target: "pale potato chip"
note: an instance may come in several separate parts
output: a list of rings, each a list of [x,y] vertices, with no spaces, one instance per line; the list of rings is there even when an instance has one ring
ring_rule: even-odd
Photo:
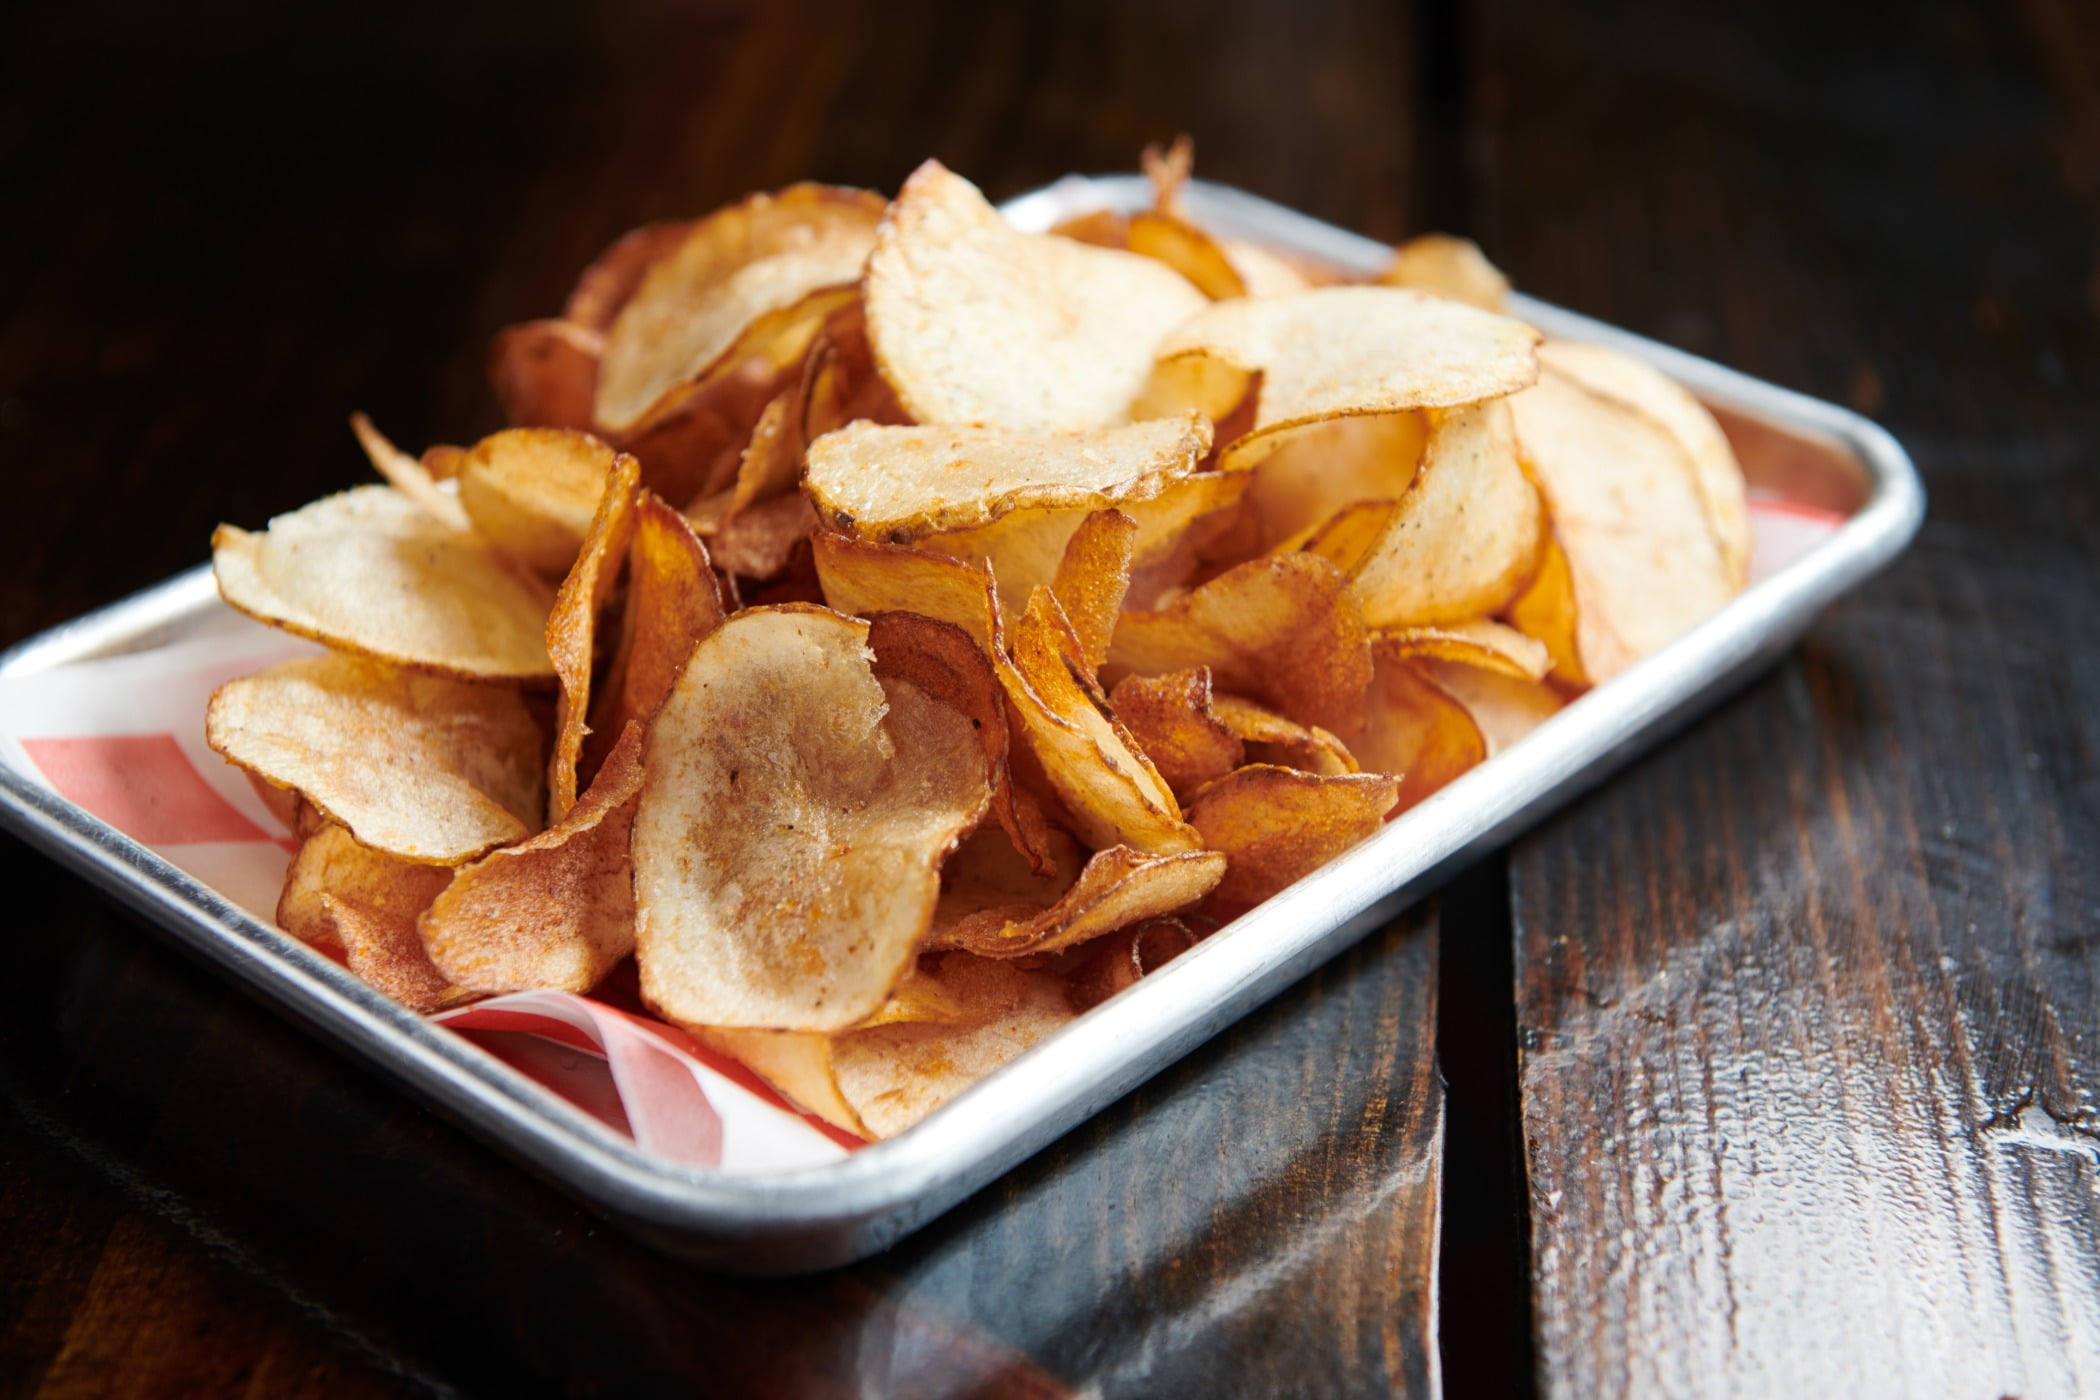
[[[815,565],[827,605],[840,612],[865,618],[883,611],[910,611],[961,627],[988,653],[1002,645],[999,600],[988,566],[904,546],[886,545],[819,530],[812,538]]]
[[[1217,241],[1240,281],[1247,297],[1263,297],[1285,295],[1309,289],[1315,282],[1304,269],[1262,245],[1239,239],[1221,238]]]
[[[757,195],[694,223],[675,250],[653,261],[607,331],[596,391],[595,422],[615,432],[631,431],[681,385],[705,380],[759,354],[781,364],[798,357],[825,314],[850,298],[883,211],[880,199],[866,192],[804,183],[774,195]]]
[[[1258,698],[1289,717],[1348,735],[1362,722],[1364,692],[1372,673],[1367,633],[1359,605],[1339,571],[1317,554],[1266,556],[1231,569],[1156,611],[1124,613],[1110,650],[1111,668],[1151,676],[1198,666],[1209,666],[1216,686]]]
[[[596,635],[599,616],[613,591],[634,532],[639,468],[634,458],[623,455],[616,459],[574,564],[562,584],[547,622],[546,644],[559,680],[555,738],[548,760],[548,820],[559,821],[576,801],[579,763],[586,737],[597,651]]]
[[[1301,429],[1342,417],[1463,405],[1511,393],[1537,380],[1536,331],[1520,322],[1408,289],[1358,286],[1317,288],[1292,295],[1215,302],[1180,325],[1159,345],[1157,366],[1137,411],[1141,418],[1196,409],[1215,420],[1231,412],[1261,375],[1254,429],[1225,448],[1219,464],[1228,471],[1251,467]]]
[[[1068,542],[1051,586],[1079,642],[1087,678],[1094,679],[1103,663],[1129,588],[1139,528],[1132,517],[1112,510],[1090,514]]]
[[[439,488],[432,473],[422,461],[403,452],[383,436],[363,412],[354,412],[349,419],[353,430],[372,465],[388,483],[436,520],[457,530],[469,530],[473,526],[459,498]]]
[[[1049,433],[954,425],[897,427],[858,423],[822,437],[809,446],[805,488],[829,527],[867,539],[905,545],[932,534],[971,529],[1017,511],[1047,509],[1101,510],[1156,497],[1171,483],[1190,474],[1210,449],[1210,423],[1189,416],[1084,432]]]
[[[414,923],[432,964],[453,984],[483,992],[541,990],[586,993],[633,950],[634,903],[629,838],[641,785],[641,727],[630,723],[582,799],[548,830],[463,866]]]
[[[559,577],[572,567],[613,470],[616,454],[612,447],[587,433],[554,428],[518,428],[496,433],[467,450],[457,463],[458,502],[480,535],[504,553],[544,574]]]
[[[1211,698],[1211,715],[1243,745],[1246,763],[1284,766],[1319,775],[1342,775],[1362,771],[1351,751],[1337,736],[1320,727],[1301,725],[1239,696],[1218,693]]]
[[[1374,653],[1408,659],[1429,659],[1449,661],[1531,682],[1542,680],[1552,664],[1545,644],[1509,626],[1486,619],[1475,619],[1463,622],[1381,631],[1373,635]]]
[[[606,674],[599,713],[592,719],[594,733],[619,737],[631,722],[645,724],[652,719],[699,640],[718,626],[729,611],[705,548],[684,517],[653,494],[643,490],[634,508],[633,531],[627,554],[627,592],[618,645]]]
[[[1545,523],[1539,496],[1520,466],[1510,406],[1501,399],[1434,413],[1420,473],[1367,548],[1346,567],[1350,584],[1370,625],[1385,627],[1461,621],[1492,613],[1510,603],[1533,572]],[[1306,547],[1325,555],[1331,539],[1316,536]]]
[[[908,970],[935,910],[940,863],[986,811],[991,796],[969,719],[905,680],[877,678],[870,668],[866,624],[820,608],[798,605],[745,610],[702,639],[648,732],[641,799],[633,834],[638,960],[644,997],[663,1016],[684,1025],[825,1031],[843,1029],[876,1013]]]
[[[1294,434],[1256,467],[1248,494],[1249,505],[1261,522],[1257,548],[1287,551],[1298,547],[1339,511],[1364,501],[1399,502],[1415,482],[1429,437],[1428,415],[1422,411],[1351,416],[1316,425]]]
[[[1395,247],[1393,260],[1377,280],[1384,285],[1407,287],[1498,313],[1506,310],[1511,287],[1508,278],[1488,260],[1473,240],[1441,233],[1426,233]]]
[[[1362,732],[1351,748],[1363,770],[1390,774],[1401,780],[1394,810],[1404,812],[1487,758],[1486,738],[1466,706],[1435,683],[1414,663],[1390,657],[1379,658],[1370,690]]]
[[[601,334],[611,329],[622,308],[629,302],[652,267],[675,253],[687,242],[697,220],[656,221],[629,231],[606,248],[580,275],[563,308],[563,320]]]
[[[1052,587],[1071,541],[1092,512],[1089,508],[1018,510],[978,528],[925,536],[917,542],[921,548],[989,566],[995,574],[1001,607],[1017,615],[1037,587]],[[1249,475],[1202,472],[1173,481],[1155,497],[1118,502],[1114,508],[1136,522],[1130,598],[1181,582],[1197,562],[1191,541],[1202,534],[1206,522],[1235,507],[1249,485]]]
[[[567,320],[543,319],[511,326],[500,331],[490,346],[488,377],[509,425],[587,430],[592,426],[598,368],[603,349],[603,335]]]
[[[1153,677],[1129,675],[1117,683],[1110,695],[1111,710],[1177,795],[1189,793],[1243,765],[1246,753],[1241,738],[1213,712],[1210,671],[1200,666]]]
[[[1212,853],[1223,853],[1228,863],[1216,897],[1227,902],[1257,903],[1287,887],[1377,831],[1396,800],[1400,785],[1392,776],[1375,773],[1323,776],[1270,765],[1249,765],[1207,786],[1191,799],[1188,815]]]
[[[542,736],[523,700],[509,688],[461,683],[338,653],[288,662],[227,683],[214,693],[206,718],[206,740],[221,756],[279,788],[293,790],[366,846],[419,863],[453,865],[540,830]]]
[[[970,183],[930,160],[909,178],[882,223],[863,286],[868,335],[878,363],[905,410],[921,423],[976,424],[1023,430],[1080,430],[1125,423],[1150,371],[1154,349],[1177,324],[1206,305],[1203,294],[1179,274],[1146,257],[1053,236],[1024,234],[1009,226]]]
[[[1613,399],[1649,416],[1675,438],[1690,461],[1692,476],[1731,586],[1739,591],[1748,580],[1751,540],[1744,475],[1731,446],[1712,414],[1680,384],[1641,360],[1604,346],[1551,340],[1539,348],[1541,364],[1576,381],[1592,393]]]
[[[1088,855],[1069,834],[1056,827],[1044,827],[1044,849],[1049,859],[1039,868],[1004,831],[987,825],[967,837],[941,871],[941,891],[928,939],[929,946],[940,947],[942,931],[995,911],[1001,920],[1028,921],[1053,905],[1077,880]]]
[[[1676,436],[1647,413],[1591,391],[1556,369],[1548,369],[1538,386],[1511,399],[1520,447],[1550,510],[1555,535],[1569,566],[1580,668],[1588,680],[1602,684],[1720,609],[1736,591],[1708,519],[1690,456]]]
[[[965,915],[946,925],[935,924],[932,946],[963,949],[988,958],[1011,958],[1059,952],[1137,922],[1172,913],[1195,904],[1218,887],[1228,872],[1227,856],[1213,849],[1154,856],[1117,845],[1094,853],[1072,886],[1047,907],[992,908]]]
[[[445,525],[389,486],[353,488],[273,519],[264,533],[252,533],[224,524],[213,535],[213,567],[221,595],[231,606],[262,621],[337,648],[443,674],[478,679],[544,683],[554,676],[543,638],[549,603],[539,585],[469,532]]]
[[[1466,708],[1485,742],[1485,757],[1492,757],[1512,746],[1565,706],[1561,696],[1550,686],[1501,670],[1454,661],[1424,658],[1415,663],[1419,672]]]

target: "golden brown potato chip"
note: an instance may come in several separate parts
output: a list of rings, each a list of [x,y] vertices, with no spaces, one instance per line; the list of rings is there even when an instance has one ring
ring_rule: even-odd
[[[221,756],[280,788],[294,790],[370,848],[424,864],[457,864],[537,832],[541,808],[540,731],[517,692],[406,671],[350,655],[332,654],[288,662],[225,684],[214,694],[206,716],[206,740]]]
[[[1216,893],[1224,901],[1255,903],[1270,897],[1377,831],[1396,799],[1400,784],[1392,777],[1374,772],[1326,777],[1270,765],[1249,765],[1209,785],[1192,798],[1188,815],[1213,853],[1222,853],[1229,862]]]
[[[273,519],[264,533],[252,533],[224,524],[213,535],[213,565],[221,596],[235,608],[262,621],[337,648],[443,674],[477,679],[543,682],[554,676],[543,638],[549,605],[540,586],[470,533],[445,525],[389,486],[354,487]]]
[[[604,250],[580,276],[563,309],[563,320],[600,334],[607,332],[653,266],[677,252],[686,242],[696,222],[692,220],[656,221],[629,231]]]
[[[1647,413],[1589,389],[1556,369],[1548,369],[1537,387],[1511,399],[1520,447],[1547,502],[1557,540],[1569,566],[1581,670],[1590,681],[1603,683],[1720,609],[1736,591],[1709,522],[1690,455],[1676,436]]]
[[[1091,513],[1068,541],[1051,587],[1078,639],[1088,679],[1095,677],[1104,662],[1128,590],[1139,528],[1134,518],[1112,510]]]
[[[1322,727],[1301,725],[1238,696],[1219,694],[1212,697],[1211,710],[1216,720],[1244,746],[1246,763],[1279,765],[1319,775],[1343,775],[1361,771],[1355,757],[1340,739]]]
[[[874,1136],[840,1092],[832,1062],[833,1035],[817,1033],[694,1026],[689,1028],[704,1045],[750,1068],[801,1109],[861,1138]]]
[[[1409,809],[1485,759],[1486,740],[1468,708],[1433,682],[1414,663],[1382,657],[1376,667],[1362,733],[1351,749],[1363,770],[1389,774],[1401,779],[1395,811]]]
[[[1341,573],[1320,556],[1305,553],[1266,557],[1232,568],[1157,611],[1124,613],[1110,650],[1110,666],[1150,676],[1197,666],[1209,666],[1216,685],[1259,699],[1292,718],[1348,735],[1359,725],[1372,664],[1362,612]]]
[[[1058,827],[1043,827],[1043,844],[1049,860],[1039,869],[1002,830],[986,826],[968,836],[941,871],[941,890],[929,936],[929,946],[939,946],[943,930],[994,910],[1007,920],[1029,920],[1055,903],[1077,880],[1087,855],[1071,836]]]
[[[1213,712],[1209,668],[1200,666],[1153,677],[1130,675],[1118,682],[1111,693],[1111,711],[1178,795],[1191,792],[1239,767],[1246,760],[1242,740]]]
[[[1482,734],[1487,758],[1504,751],[1563,708],[1563,699],[1549,686],[1501,671],[1448,660],[1425,659],[1414,663],[1422,674],[1465,707]]]
[[[780,578],[791,567],[797,552],[818,524],[809,500],[798,494],[767,499],[733,515],[710,538],[711,557],[727,572],[746,579],[769,580]]]
[[[1450,661],[1528,681],[1540,681],[1550,668],[1550,657],[1543,643],[1513,628],[1484,618],[1464,622],[1382,631],[1373,635],[1374,653],[1408,659],[1430,659]]]
[[[634,900],[628,842],[641,785],[641,727],[630,723],[582,799],[548,830],[462,867],[415,921],[430,961],[451,983],[483,992],[542,990],[586,993],[633,950]]]
[[[1732,588],[1739,590],[1747,583],[1751,542],[1744,476],[1729,442],[1710,412],[1680,384],[1643,362],[1606,346],[1552,340],[1539,348],[1541,364],[1576,381],[1589,392],[1608,398],[1644,413],[1674,437],[1690,461],[1693,479]]]
[[[574,804],[577,795],[578,765],[586,736],[596,655],[597,620],[616,582],[634,532],[639,468],[634,458],[623,455],[616,459],[574,565],[562,584],[547,622],[546,646],[560,680],[555,737],[548,761],[548,820],[558,822]]]
[[[645,424],[626,434],[610,435],[614,444],[642,461],[642,484],[670,502],[687,505],[732,487],[747,445],[767,403],[792,384],[796,369],[749,361],[740,368],[675,390]]]
[[[966,717],[982,750],[992,812],[1015,846],[1037,870],[1047,873],[1054,869],[1049,832],[1038,813],[1019,804],[1008,768],[1009,735],[1004,692],[988,654],[962,628],[912,612],[879,612],[869,618],[868,644],[876,677],[905,679]]]
[[[1153,350],[1173,327],[1205,305],[1204,295],[1183,277],[1149,258],[1058,237],[1024,234],[1009,226],[970,183],[930,160],[909,178],[882,223],[863,286],[869,339],[879,365],[905,410],[921,423],[977,424],[1019,430],[1081,430],[1125,423],[1151,368]]]
[[[987,566],[904,546],[881,544],[821,531],[812,537],[815,565],[827,605],[842,613],[865,618],[884,611],[910,611],[961,627],[988,653],[1001,644],[998,597]]]
[[[811,346],[803,374],[800,404],[801,441],[806,444],[855,421],[904,426],[911,421],[880,373],[867,340],[864,309],[859,298],[831,314]]]
[[[820,608],[801,605],[742,611],[702,640],[649,730],[633,845],[637,910],[637,954],[644,996],[664,1017],[688,1025],[830,1031],[853,1025],[876,1013],[907,971],[934,912],[940,864],[990,804],[981,753],[967,717],[904,680],[877,678],[870,669],[866,624]]]
[[[1261,376],[1254,430],[1225,448],[1220,465],[1228,471],[1251,467],[1304,427],[1354,415],[1462,405],[1514,392],[1537,379],[1536,331],[1523,323],[1419,292],[1392,287],[1323,287],[1291,295],[1215,302],[1179,326],[1159,346],[1158,363],[1138,411],[1140,417],[1193,409],[1218,420],[1243,399],[1258,372]]]
[[[456,465],[460,504],[480,535],[504,553],[546,575],[560,577],[573,565],[612,472],[616,455],[612,447],[588,434],[566,429],[516,428],[490,435],[465,453]]]
[[[1158,918],[1105,936],[1077,951],[1073,964],[1065,972],[1067,986],[1075,1011],[1087,1011],[1154,972],[1199,942],[1197,934],[1178,918]]]
[[[850,298],[883,211],[879,198],[866,192],[803,183],[775,195],[757,195],[696,222],[673,251],[652,262],[607,332],[596,392],[595,420],[615,432],[630,431],[681,385],[705,380],[759,354],[780,365],[798,357],[825,314]]]
[[[1095,511],[1158,496],[1170,483],[1187,476],[1210,449],[1210,424],[1190,416],[1085,432],[1048,433],[967,426],[888,427],[861,422],[824,436],[809,447],[805,488],[829,527],[864,538],[903,545],[937,533],[972,529],[1016,511],[1055,508]]]
[[[592,426],[598,366],[604,346],[601,334],[566,320],[539,320],[506,327],[492,341],[488,365],[489,379],[509,425],[587,430]]]
[[[799,481],[805,448],[800,429],[802,384],[795,384],[783,390],[768,402],[741,456],[735,482],[724,491],[689,508],[688,513],[697,527],[714,531],[752,505],[791,492]]]
[[[831,1048],[832,1066],[840,1094],[874,1138],[888,1138],[904,1131],[971,1085],[1044,1040],[1075,1018],[1063,982],[1052,973],[1026,973],[1023,993],[1013,1006],[973,1025],[891,1025],[836,1037]]]
[[[1428,443],[1419,474],[1368,548],[1348,566],[1349,583],[1372,626],[1398,626],[1459,621],[1483,616],[1507,605],[1531,576],[1545,519],[1538,495],[1519,464],[1510,406],[1500,399],[1460,408],[1433,412]],[[1325,555],[1335,537],[1315,535],[1307,550]]]
[[[1306,289],[1308,283],[1292,266],[1255,245],[1215,237],[1188,218],[1180,197],[1192,167],[1193,146],[1184,135],[1165,153],[1148,146],[1140,161],[1156,188],[1156,208],[1132,215],[1123,229],[1124,247],[1174,267],[1213,300],[1230,297],[1273,295]]]
[[[719,625],[727,611],[705,547],[682,515],[646,490],[637,501],[627,558],[628,584],[619,642],[606,676],[603,697],[592,729],[599,734],[620,736],[631,722],[645,724],[655,715],[697,642]]]
[[[1261,521],[1260,549],[1293,550],[1337,513],[1361,501],[1398,502],[1415,482],[1428,439],[1427,413],[1407,412],[1353,416],[1315,425],[1293,435],[1257,466],[1247,499]]]
[[[1250,483],[1248,475],[1204,472],[1173,481],[1157,497],[1119,502],[1115,508],[1137,523],[1130,597],[1180,583],[1198,562],[1191,541],[1200,536],[1208,522],[1236,505]],[[995,573],[1002,608],[1017,615],[1036,587],[1053,587],[1067,547],[1092,510],[1078,508],[1016,511],[978,528],[925,536],[919,547],[967,561],[984,561]]]
[[[1052,235],[1104,248],[1128,249],[1128,217],[1111,209],[1099,209],[1070,217],[1051,228]]]
[[[387,482],[433,518],[457,530],[469,530],[473,526],[459,499],[438,487],[434,475],[422,461],[403,452],[381,434],[365,414],[354,411],[350,420],[353,431],[374,467]]]
[[[962,916],[951,923],[934,927],[933,946],[959,948],[987,957],[1010,958],[1059,952],[1125,926],[1189,907],[1208,895],[1227,875],[1227,857],[1215,850],[1186,851],[1168,855],[1150,855],[1117,845],[1094,853],[1073,885],[1047,908],[997,907]]]
[[[1498,313],[1505,311],[1511,287],[1508,278],[1485,257],[1479,246],[1469,239],[1441,233],[1424,233],[1395,248],[1393,261],[1378,279],[1383,285],[1407,287]]]
[[[1506,610],[1505,616],[1517,630],[1539,641],[1548,651],[1552,673],[1562,681],[1581,686],[1589,683],[1578,648],[1576,607],[1572,571],[1550,523],[1542,541],[1540,559],[1533,577]]]
[[[1122,844],[1150,854],[1168,854],[1195,849],[1201,842],[1183,821],[1171,791],[1128,733],[1107,714],[1078,678],[1084,663],[1078,641],[1050,591],[1038,588],[1011,633],[1010,656],[993,656],[1019,732],[1071,817],[1078,835],[1094,850]]]
[[[328,895],[383,917],[403,921],[412,936],[417,915],[445,889],[455,874],[449,867],[414,864],[358,844],[345,827],[323,820],[304,838],[288,869],[276,911],[276,922],[285,932],[316,947],[345,952],[338,924],[322,897]]]

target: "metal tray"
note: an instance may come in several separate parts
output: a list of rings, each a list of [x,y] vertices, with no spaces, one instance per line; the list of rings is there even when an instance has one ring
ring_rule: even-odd
[[[880,1250],[981,1187],[1392,917],[1469,861],[1505,842],[1665,737],[1790,648],[1823,606],[1888,563],[1916,532],[1924,511],[1923,489],[1904,450],[1863,417],[1522,296],[1512,310],[1553,335],[1602,342],[1636,354],[1686,384],[1721,415],[1755,485],[1849,517],[1832,537],[1639,666],[1570,706],[1519,745],[1476,768],[1360,845],[1078,1021],[907,1132],[834,1164],[769,1179],[738,1178],[653,1158],[471,1043],[392,1004],[329,961],[260,922],[154,854],[13,771],[0,766],[0,817],[18,834],[113,894],[255,990],[452,1113],[467,1126],[655,1244],[712,1266],[753,1275],[790,1273],[843,1264]],[[182,640],[221,609],[206,567],[21,643],[0,657],[0,675],[20,675]],[[1216,230],[1316,257],[1358,275],[1379,270],[1388,248],[1242,192],[1197,181],[1185,193],[1191,215]],[[1138,209],[1152,200],[1144,178],[1067,179],[1006,204],[1015,224],[1036,230],[1092,208]]]

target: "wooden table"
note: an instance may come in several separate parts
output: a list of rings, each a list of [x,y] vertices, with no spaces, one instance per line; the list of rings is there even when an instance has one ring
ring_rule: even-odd
[[[16,843],[0,841],[11,907],[0,1025],[0,1391],[284,1394],[542,1390],[979,1394],[1800,1392],[2043,1396],[2100,1390],[2100,295],[2100,18],[2071,0],[1855,8],[1786,0],[1702,17],[1594,0],[1292,5],[398,5],[340,17],[206,1],[178,7],[17,6],[0,19],[0,559],[0,637],[17,638],[197,562],[217,520],[255,522],[362,475],[343,416],[361,406],[402,441],[461,440],[495,423],[481,360],[494,327],[556,308],[574,270],[620,229],[807,176],[888,188],[931,153],[1004,195],[1069,171],[1127,168],[1143,141],[1194,131],[1204,172],[1386,239],[1431,226],[1475,234],[1526,290],[1880,417],[1915,453],[1934,501],[1923,537],[1898,568],[1833,609],[1794,657],[1685,735],[894,1251],[830,1276],[762,1284],[706,1275],[646,1251],[197,967]]]

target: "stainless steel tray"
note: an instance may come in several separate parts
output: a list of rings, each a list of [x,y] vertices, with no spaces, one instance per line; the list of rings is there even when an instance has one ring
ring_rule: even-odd
[[[112,893],[281,1007],[455,1114],[464,1124],[658,1245],[725,1270],[773,1275],[839,1265],[878,1251],[979,1188],[1390,918],[1464,864],[1501,844],[1647,749],[1788,649],[1825,605],[1888,563],[1919,528],[1924,493],[1906,453],[1886,432],[1858,415],[1521,296],[1513,309],[1551,334],[1619,346],[1683,381],[1722,415],[1754,483],[1850,517],[1825,544],[1749,590],[1690,634],[1556,716],[1524,742],[1464,776],[1352,850],[1077,1022],[909,1131],[834,1164],[769,1179],[733,1177],[653,1158],[466,1040],[403,1010],[126,837],[1,765],[0,818],[21,836]],[[20,675],[182,640],[220,610],[207,568],[201,568],[20,644],[0,657],[0,675]],[[1356,274],[1379,270],[1388,248],[1242,192],[1198,182],[1186,191],[1191,215],[1221,232],[1308,254]],[[1014,223],[1038,230],[1087,209],[1145,207],[1152,187],[1139,176],[1065,180],[1004,206]]]

